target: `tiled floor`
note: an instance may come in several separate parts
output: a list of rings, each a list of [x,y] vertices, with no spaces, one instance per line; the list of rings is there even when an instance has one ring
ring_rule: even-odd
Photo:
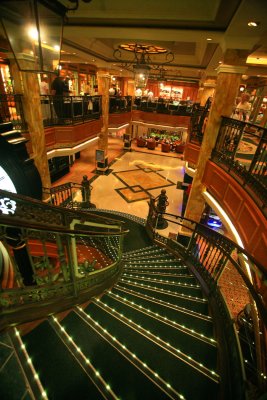
[[[139,150],[133,142],[132,151],[123,152],[123,143],[121,138],[109,137],[109,143],[108,160],[110,164],[111,173],[107,175],[99,175],[92,183],[91,201],[98,208],[120,211],[138,216],[142,218],[146,218],[148,213],[148,201],[151,196],[156,197],[160,192],[162,188],[166,188],[169,204],[167,211],[176,215],[181,213],[181,207],[183,194],[182,190],[176,188],[177,182],[183,180],[184,170],[184,163],[179,154],[175,153],[170,153],[164,154],[159,150],[153,150],[148,152],[143,149]],[[95,156],[96,144],[91,147],[81,152],[81,156],[71,168],[70,173],[54,183],[54,186],[67,182],[76,182],[80,183],[84,174],[90,179],[95,176],[94,172],[95,168]],[[169,225],[162,233],[168,235],[177,231],[177,227]]]

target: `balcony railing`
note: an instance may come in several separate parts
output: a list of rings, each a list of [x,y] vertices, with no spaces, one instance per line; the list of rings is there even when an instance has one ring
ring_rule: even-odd
[[[109,96],[109,112],[110,114],[115,113],[119,113],[130,112],[132,107],[132,96]]]
[[[43,121],[44,126],[63,125],[71,125],[75,123],[83,122],[94,119],[99,119],[101,114],[101,96],[41,96],[41,106]]]
[[[22,108],[23,95],[19,94],[0,94],[0,122],[12,122],[13,126],[15,130],[26,131],[27,129],[27,125],[24,117],[23,106]]]
[[[191,116],[194,106],[192,102],[188,101],[175,101],[163,99],[159,98],[160,99],[150,99],[146,97],[135,97],[133,105],[133,109],[138,110],[149,112],[161,113],[173,115]]]
[[[254,200],[262,209],[266,214],[267,194],[267,129],[247,122],[226,117],[222,117],[222,121],[214,150],[213,150],[211,159],[223,168],[240,183],[247,192],[252,196]]]
[[[201,145],[202,142],[205,129],[206,122],[208,117],[209,111],[207,108],[203,107],[197,107],[192,111],[191,120],[190,118],[189,137],[189,141],[194,144]]]

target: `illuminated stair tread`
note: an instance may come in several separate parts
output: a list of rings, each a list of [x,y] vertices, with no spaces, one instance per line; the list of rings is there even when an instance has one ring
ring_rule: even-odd
[[[95,330],[89,326],[75,313],[70,313],[64,320],[63,324],[68,333],[69,333],[83,352],[90,360],[96,369],[110,386],[119,398],[124,400],[131,399],[151,398],[161,400],[170,398],[162,392],[154,383],[148,380],[146,376],[118,352],[115,348],[102,337]]]
[[[184,395],[186,399],[193,399],[196,393],[198,393],[198,400],[207,399],[207,389],[209,392],[209,398],[215,399],[218,388],[218,384],[209,378],[187,364],[166,351],[142,335],[120,321],[94,304],[90,304],[85,311],[101,325],[103,325],[114,336],[120,341],[124,343],[127,348],[138,357],[142,359],[145,363],[155,370],[160,376],[180,393]]]
[[[65,400],[66,399],[75,399],[84,400],[86,393],[90,399],[99,400],[100,396],[98,391],[93,383],[89,379],[83,370],[75,360],[47,321],[46,321],[22,338],[31,358],[49,399]]]
[[[133,305],[125,302],[124,304],[121,302],[108,295],[106,295],[100,300],[110,307],[121,313],[126,317],[133,320],[136,324],[141,325],[144,329],[149,330],[156,336],[158,336],[187,354],[191,354],[194,359],[198,360],[212,369],[216,369],[216,348],[209,346],[204,342],[196,338],[190,337],[190,329],[192,329],[187,322],[185,315],[183,325],[188,327],[188,333],[185,328],[184,331],[177,329],[177,326],[171,326],[172,319],[169,325],[166,324],[167,320],[158,320],[156,315],[157,313],[163,317],[166,317],[165,313],[160,314],[157,312],[148,314],[147,309],[139,309],[137,303],[133,307]]]

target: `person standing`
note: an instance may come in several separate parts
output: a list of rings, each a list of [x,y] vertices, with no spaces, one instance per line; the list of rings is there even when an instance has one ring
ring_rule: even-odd
[[[237,104],[235,112],[236,118],[247,122],[249,119],[251,108],[251,103],[249,102],[250,98],[250,94],[248,93],[242,93],[240,102]]]
[[[66,89],[63,76],[58,75],[53,81],[51,85],[51,93],[54,97],[53,101],[54,107],[56,114],[59,119],[62,119],[64,115],[64,103],[63,96],[64,92]]]
[[[49,94],[49,90],[48,79],[47,75],[43,75],[41,79],[40,86],[40,94],[43,95],[47,95]]]

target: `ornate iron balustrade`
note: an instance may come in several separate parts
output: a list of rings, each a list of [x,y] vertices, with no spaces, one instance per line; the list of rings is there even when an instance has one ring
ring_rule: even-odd
[[[222,319],[217,331],[218,335],[222,331],[226,330],[226,335],[229,346],[228,352],[230,357],[229,363],[236,363],[236,358],[240,357],[246,368],[247,378],[262,390],[266,390],[266,382],[267,374],[266,370],[267,348],[266,338],[267,334],[267,273],[264,267],[251,256],[242,248],[229,239],[205,226],[190,220],[169,213],[158,214],[156,210],[153,198],[150,202],[147,224],[147,230],[156,242],[160,243],[185,260],[186,264],[190,266],[192,271],[201,282],[211,303],[215,301],[216,316]],[[242,352],[239,356],[235,350],[237,333],[242,331],[243,327],[240,323],[239,314],[234,315],[235,305],[240,303],[241,299],[245,305],[250,304],[251,312],[249,347],[251,351],[247,354],[247,343],[244,344],[242,334],[239,334],[239,346]],[[159,218],[163,218],[172,226],[173,230],[187,239],[183,245],[182,240],[175,240],[162,236],[156,228]],[[238,290],[231,290],[231,282],[232,276],[237,276]],[[235,321],[235,332],[232,327],[227,321]]]
[[[188,101],[177,101],[167,100],[162,98],[156,99],[150,99],[147,97],[135,97],[133,104],[133,109],[138,110],[149,112],[163,113],[166,114],[186,116],[191,116],[194,106],[192,102]]]
[[[54,310],[62,310],[89,299],[92,293],[99,294],[112,284],[119,274],[122,251],[123,239],[127,231],[123,229],[123,223],[108,218],[53,206],[4,191],[0,191],[0,240],[5,249],[5,263],[2,274],[2,289],[0,295],[1,312],[0,323],[0,330],[11,322],[24,322],[47,315]]]
[[[222,121],[219,133],[211,159],[216,163],[227,170],[228,173],[235,178],[254,199],[261,208],[266,212],[267,196],[267,129],[259,126],[226,117],[222,117]]]
[[[130,112],[132,107],[132,96],[109,96],[109,113],[117,113]]]
[[[19,94],[0,94],[0,122],[12,122],[14,129],[22,131],[27,131],[27,125],[25,120],[24,115],[22,104],[23,95]]]
[[[49,188],[43,188],[43,193],[49,203],[58,206],[62,206],[70,208],[77,208],[78,205],[81,206],[82,198],[81,192],[82,190],[82,185],[78,183],[70,182],[64,184]]]
[[[208,117],[209,111],[207,108],[199,106],[193,110],[192,115],[190,120],[189,137],[189,142],[199,145],[203,144],[202,143],[205,127],[205,121],[206,121]]]
[[[41,95],[41,107],[43,119],[43,123],[45,127],[49,126],[60,125],[71,125],[78,122],[82,123],[89,120],[95,119],[99,119],[101,115],[102,111],[101,96],[53,96],[49,95],[47,96]]]

